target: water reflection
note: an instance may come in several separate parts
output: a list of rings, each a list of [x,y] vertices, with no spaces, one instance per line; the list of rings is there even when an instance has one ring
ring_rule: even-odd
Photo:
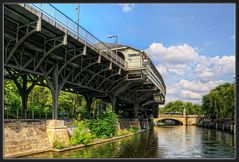
[[[234,140],[233,136],[227,133],[220,132],[207,129],[198,128],[194,126],[166,126],[162,127],[155,127],[154,130],[149,131],[136,135],[112,142],[101,144],[79,149],[57,153],[55,152],[50,152],[28,156],[27,157],[33,158],[37,157],[38,158],[169,158],[171,159],[180,158],[234,158]]]

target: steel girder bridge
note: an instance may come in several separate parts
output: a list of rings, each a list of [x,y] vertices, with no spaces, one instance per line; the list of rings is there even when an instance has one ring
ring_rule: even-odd
[[[5,78],[13,80],[17,86],[22,99],[22,105],[26,113],[28,96],[35,85],[47,86],[50,90],[52,95],[52,118],[57,120],[58,114],[58,97],[61,90],[84,95],[86,100],[88,113],[90,112],[90,106],[94,98],[99,98],[112,103],[113,110],[117,113],[121,110],[126,111],[132,111],[136,119],[139,113],[151,112],[158,109],[158,104],[163,104],[165,101],[166,88],[163,79],[147,55],[141,52],[140,59],[140,66],[135,68],[130,67],[131,61],[123,56],[125,54],[122,50],[120,55],[115,53],[115,49],[111,48],[104,43],[100,41],[86,30],[55,8],[49,4],[4,4],[4,74]],[[22,78],[22,82],[17,81],[20,76]],[[32,83],[28,88],[27,83]]]

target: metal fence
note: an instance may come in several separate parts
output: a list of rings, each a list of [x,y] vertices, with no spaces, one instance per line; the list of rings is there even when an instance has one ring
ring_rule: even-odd
[[[106,45],[90,33],[85,29],[79,25],[74,21],[63,13],[50,4],[42,3],[35,3],[31,4],[23,4],[24,7],[31,7],[43,13],[51,18],[60,24],[67,28],[67,29],[75,34],[77,38],[76,39],[83,42],[86,46],[87,45],[97,52],[102,54],[105,57],[110,60],[117,65],[127,70],[127,62],[120,57],[114,52]],[[46,18],[43,14],[43,19]]]
[[[52,111],[36,110],[33,109],[31,110],[26,111],[26,118],[25,117],[25,112],[20,109],[5,109],[4,112],[4,119],[48,119],[52,119]],[[69,119],[70,117],[68,112],[59,112],[58,114],[58,118],[61,119]]]

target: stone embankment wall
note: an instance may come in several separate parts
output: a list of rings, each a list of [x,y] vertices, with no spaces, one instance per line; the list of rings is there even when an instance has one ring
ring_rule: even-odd
[[[149,123],[148,119],[138,120],[140,119],[125,119],[123,118],[118,120],[119,125],[119,129],[124,130],[122,129],[137,128],[141,130],[142,129],[149,129]]]
[[[233,134],[235,134],[236,129],[234,128],[236,127],[234,122],[224,122],[208,121],[202,121],[198,123],[197,126],[200,127],[211,129],[219,130],[220,131],[227,132]]]
[[[11,157],[18,156],[31,153],[46,151],[50,149],[50,144],[48,138],[48,136],[46,130],[46,121],[40,120],[42,121],[29,121],[25,120],[21,121],[15,121],[17,120],[13,121],[4,121],[4,157]]]
[[[58,120],[31,120],[4,120],[4,158],[20,157],[26,155],[42,152],[49,151],[53,149],[55,141],[56,142],[64,143],[66,146],[69,141],[69,134],[67,130],[69,126],[70,121]],[[144,120],[140,121],[139,119],[122,119],[118,121],[117,129],[136,128],[147,130],[149,128],[149,124],[148,120]]]

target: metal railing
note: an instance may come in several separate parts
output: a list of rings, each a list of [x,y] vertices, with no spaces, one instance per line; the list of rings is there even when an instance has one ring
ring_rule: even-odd
[[[53,5],[44,3],[28,4],[24,3],[22,6],[35,9],[42,13],[46,14],[42,15],[43,19],[50,19],[44,16],[46,15],[62,25],[70,31],[74,33],[79,41],[83,41],[84,44],[87,45],[97,52],[102,54],[105,57],[117,65],[126,70],[127,70],[127,62],[120,57],[114,52],[106,45],[90,33],[85,29],[79,25],[74,21],[56,8]]]
[[[159,114],[158,117],[167,117],[165,116],[170,117],[201,117],[198,115],[183,115],[183,113],[179,114]]]
[[[146,66],[147,71],[153,75],[151,76],[155,76],[156,75],[158,79],[155,80],[155,82],[159,84],[161,88],[163,94],[166,95],[166,86],[163,79],[161,75],[154,65],[150,58],[148,57],[147,56],[147,61],[144,66]]]
[[[34,109],[26,111],[26,119],[51,119],[52,117],[52,113],[51,111],[35,110]],[[25,119],[25,112],[20,109],[5,109],[4,112],[4,119]]]
[[[25,112],[20,109],[5,109],[4,112],[4,119],[48,119],[52,119],[52,111],[36,110],[33,109],[26,111],[26,118],[25,117]],[[67,112],[59,112],[58,115],[59,117],[57,118],[62,119],[69,119],[70,117],[69,113]]]

